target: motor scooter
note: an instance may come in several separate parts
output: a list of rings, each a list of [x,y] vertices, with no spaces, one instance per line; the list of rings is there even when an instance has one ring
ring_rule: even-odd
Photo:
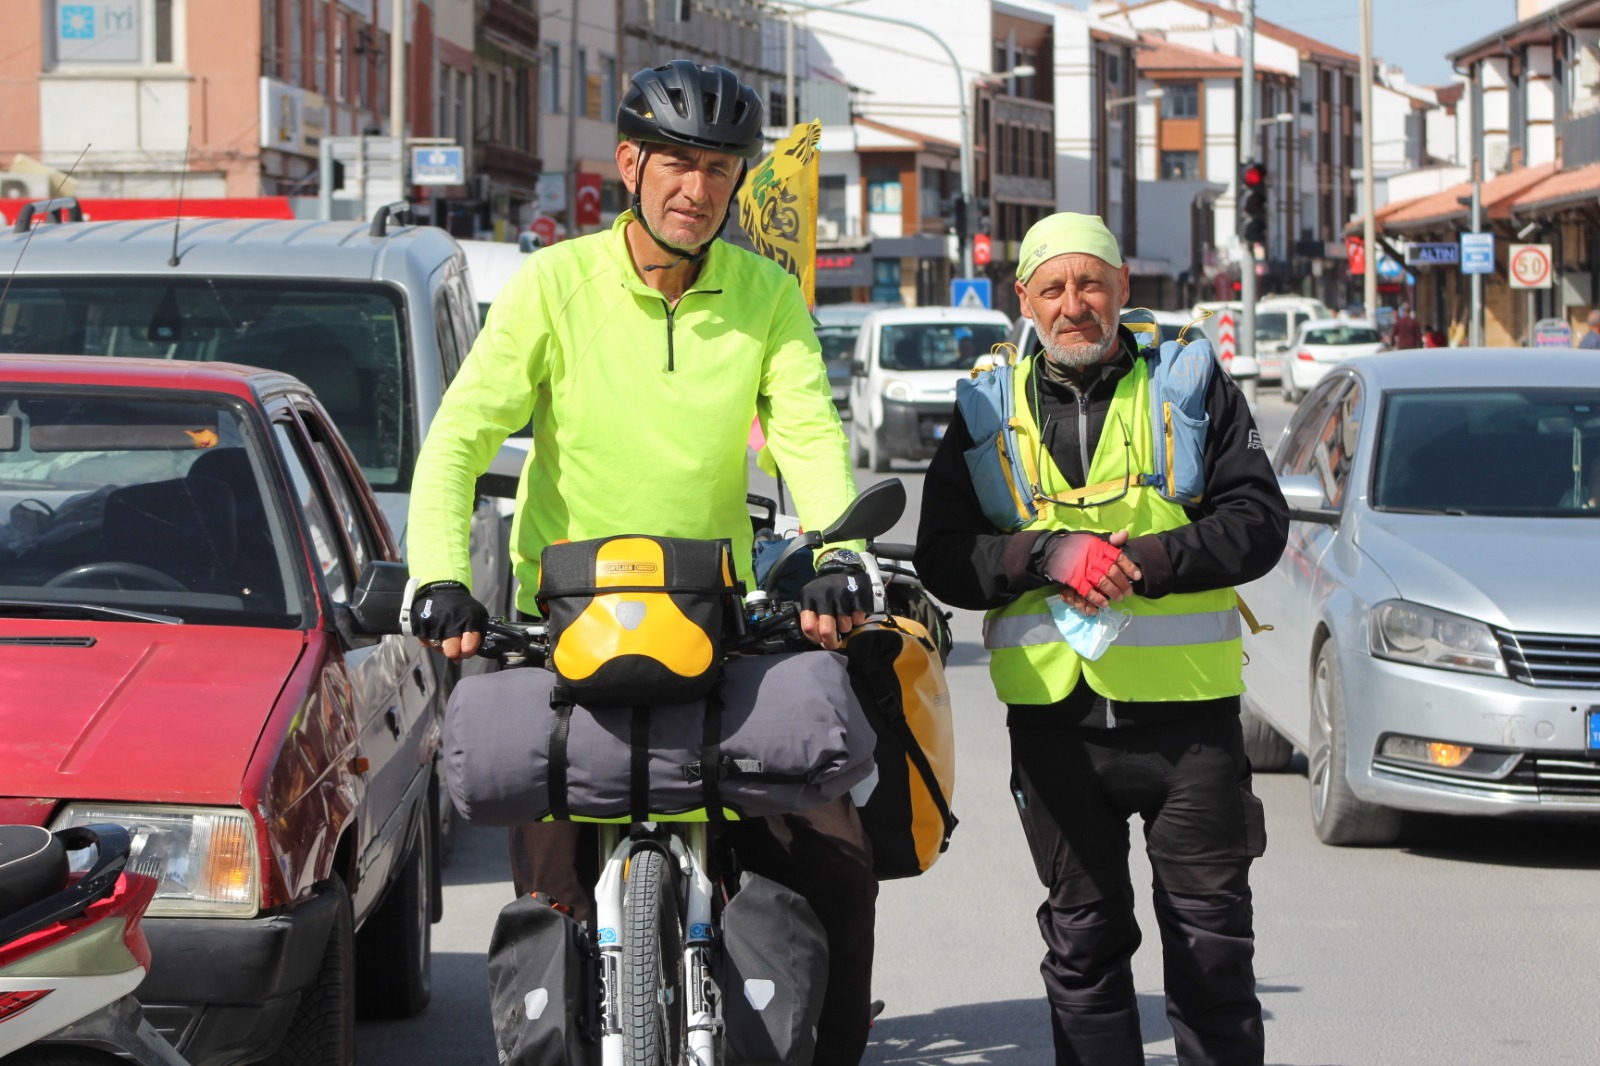
[[[152,956],[139,922],[158,888],[155,879],[126,869],[131,838],[121,825],[99,824],[52,832],[35,825],[0,825],[0,1061],[6,1066],[104,1066],[125,1061],[145,1066],[189,1066],[148,1023],[133,992],[145,977]]]

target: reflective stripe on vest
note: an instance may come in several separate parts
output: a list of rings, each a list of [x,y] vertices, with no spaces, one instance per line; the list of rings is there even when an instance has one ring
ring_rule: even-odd
[[[1231,610],[1173,615],[1136,615],[1116,638],[1115,645],[1120,648],[1139,647],[1170,647],[1220,643],[1240,639],[1241,628],[1238,610]],[[1043,614],[1003,615],[984,621],[984,648],[991,650],[1066,641],[1047,611]]]
[[[1242,691],[1242,646],[1236,594],[1231,588],[1169,595],[1155,600],[1133,595],[1116,604],[1135,616],[1101,659],[1086,663],[1066,644],[1048,611],[1048,598],[1058,593],[1051,587],[1029,591],[985,617],[985,647],[990,649],[990,672],[998,697],[1008,704],[1050,704],[1066,697],[1085,675],[1096,692],[1110,699],[1127,702],[1204,700],[1236,695]],[[1190,522],[1183,508],[1138,482],[1138,473],[1152,469],[1155,448],[1150,436],[1148,368],[1136,358],[1133,370],[1119,382],[1089,469],[1083,472],[1086,483],[1122,482],[1126,471],[1134,473],[1126,495],[1102,505],[1083,508],[1044,505],[1027,530],[1078,530],[1108,533],[1127,528],[1132,538],[1182,527]],[[1032,359],[1015,366],[1017,402],[1015,416],[1019,447],[1038,455],[1039,431],[1028,382]],[[1046,494],[1069,499],[1074,492],[1046,453],[1037,476]]]

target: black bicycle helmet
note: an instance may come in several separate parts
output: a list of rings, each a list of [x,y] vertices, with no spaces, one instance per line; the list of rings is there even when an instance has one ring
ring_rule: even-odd
[[[717,151],[748,159],[757,158],[763,152],[763,106],[757,93],[728,69],[720,66],[702,66],[688,60],[678,60],[636,73],[617,111],[618,138]]]

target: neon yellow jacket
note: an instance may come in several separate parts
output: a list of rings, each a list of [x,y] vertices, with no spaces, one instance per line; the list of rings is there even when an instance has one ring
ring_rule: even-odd
[[[807,530],[834,522],[856,493],[848,450],[808,311],[795,279],[773,261],[717,240],[695,283],[673,308],[635,272],[623,232],[633,216],[624,211],[610,231],[562,242],[533,254],[497,297],[462,369],[448,389],[420,450],[413,480],[407,535],[409,572],[422,583],[450,580],[472,583],[467,540],[476,483],[507,436],[533,420],[534,445],[521,477],[512,530],[512,558],[520,584],[518,608],[534,614],[540,552],[549,543],[632,533],[691,538],[731,538],[742,577],[749,586],[752,532],[746,505],[749,428],[757,414]]]

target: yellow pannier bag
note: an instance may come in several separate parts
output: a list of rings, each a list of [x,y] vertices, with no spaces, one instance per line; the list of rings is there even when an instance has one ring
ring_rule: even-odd
[[[931,867],[946,849],[957,822],[951,810],[955,771],[955,750],[950,697],[938,649],[922,624],[904,617],[892,616],[851,629],[841,649],[848,661],[852,687],[877,736],[874,754],[878,777],[870,796],[860,806],[861,819],[873,846],[876,875],[881,880],[917,876]]]

